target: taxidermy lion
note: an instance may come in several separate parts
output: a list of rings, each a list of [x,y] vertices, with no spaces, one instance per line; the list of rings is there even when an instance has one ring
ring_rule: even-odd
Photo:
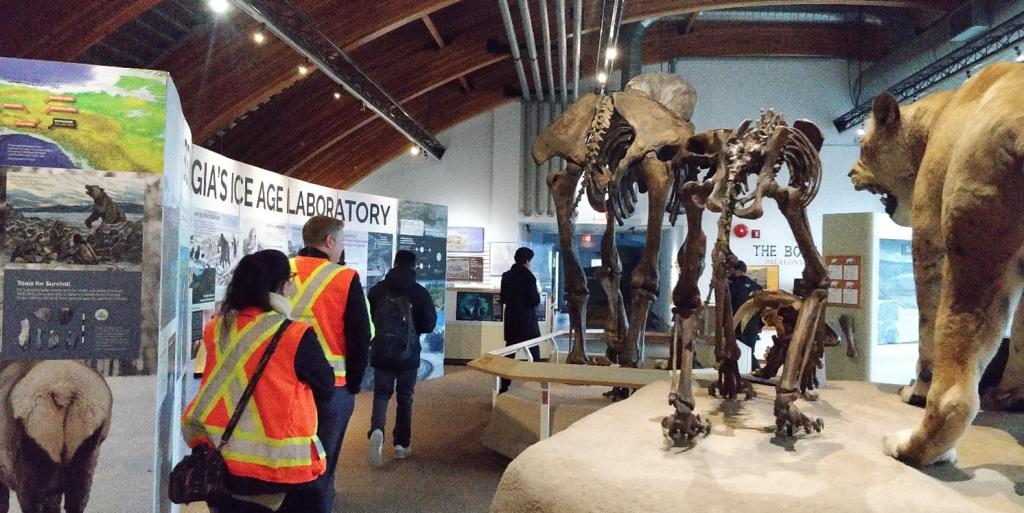
[[[103,188],[95,185],[86,185],[86,192],[94,201],[93,209],[91,213],[85,221],[86,228],[91,228],[92,223],[97,219],[101,221],[101,224],[110,224],[126,222],[127,218],[125,214],[107,194]]]
[[[978,383],[1000,343],[1011,308],[1016,308],[1007,363],[1000,383],[985,394],[985,408],[1019,408],[1024,405],[1024,302],[1019,302],[1024,271],[1024,216],[1024,168],[1024,64],[1002,63],[989,66],[958,89],[935,94],[904,108],[889,93],[876,98],[861,149],[861,158],[849,174],[856,189],[883,195],[886,211],[899,224],[913,227],[912,248],[920,324],[919,357],[916,382],[901,393],[908,402],[925,404],[925,417],[916,429],[887,435],[884,444],[886,452],[912,466],[955,461],[955,444],[979,411]]]
[[[87,504],[100,447],[108,434],[112,400],[109,388],[101,376],[81,363],[70,361],[0,361],[0,439],[0,513],[9,512],[10,491],[15,491],[22,513],[59,513],[63,498],[66,513],[83,513]]]

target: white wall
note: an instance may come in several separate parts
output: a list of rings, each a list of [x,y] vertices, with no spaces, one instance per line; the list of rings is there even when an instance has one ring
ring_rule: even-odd
[[[686,59],[678,61],[677,72],[694,83],[699,95],[694,121],[698,131],[716,128],[734,128],[745,118],[756,118],[762,108],[775,108],[791,122],[804,117],[819,125],[827,137],[822,153],[824,180],[818,197],[809,211],[811,225],[819,248],[821,243],[821,220],[824,213],[883,211],[876,196],[852,190],[847,174],[859,155],[853,131],[840,136],[834,130],[831,120],[851,108],[846,61],[811,59]],[[402,155],[355,185],[355,191],[448,205],[450,226],[485,226],[485,242],[518,241],[521,222],[554,224],[554,218],[525,217],[518,214],[520,160],[523,154],[520,106],[516,102],[469,120],[438,135],[449,148],[441,163]],[[784,220],[769,199],[764,219],[741,222],[763,232],[763,240],[733,239],[733,249],[749,264],[780,264],[782,285],[787,289],[802,268],[802,260],[782,257],[756,257],[754,244],[772,243],[779,246],[780,254],[785,245],[796,245]],[[717,216],[705,215],[704,227],[710,241],[714,241]],[[580,223],[594,221],[581,207]],[[711,270],[709,264],[702,283],[704,288]],[[649,65],[645,72],[659,69]]]

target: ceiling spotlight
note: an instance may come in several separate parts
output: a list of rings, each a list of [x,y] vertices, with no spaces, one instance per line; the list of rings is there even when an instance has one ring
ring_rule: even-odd
[[[309,68],[305,65],[300,65],[299,64],[298,69],[299,74],[304,76],[308,74],[309,72]]]
[[[1014,49],[1016,53],[1016,56],[1015,61],[1019,63],[1024,61],[1024,55],[1021,50],[1019,46],[1015,46]]]
[[[617,48],[615,47],[611,47],[606,50],[606,57],[608,60],[612,60],[616,59],[618,54],[617,52]]]
[[[601,72],[597,74],[597,80],[600,84],[604,84],[606,83],[608,78],[606,73],[602,72]]]
[[[228,0],[208,0],[208,6],[214,13],[219,14],[224,14],[230,9],[230,5]]]
[[[411,155],[416,156],[420,154],[421,150],[419,146],[412,146],[409,151]]]
[[[342,95],[341,94],[340,92],[335,91],[333,94],[335,100],[340,100]]]
[[[265,39],[265,37],[263,33],[259,31],[258,31],[253,34],[253,39],[255,43],[259,45],[264,43]]]

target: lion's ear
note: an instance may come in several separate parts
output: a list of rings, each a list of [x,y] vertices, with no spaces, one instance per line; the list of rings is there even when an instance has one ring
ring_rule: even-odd
[[[885,92],[873,100],[872,111],[877,127],[887,127],[896,126],[900,120],[900,107],[895,97],[890,92]]]

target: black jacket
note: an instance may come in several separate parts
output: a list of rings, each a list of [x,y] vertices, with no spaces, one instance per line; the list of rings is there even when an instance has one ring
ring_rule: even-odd
[[[368,297],[370,304],[371,316],[388,291],[401,295],[409,300],[412,308],[414,329],[419,334],[431,333],[435,328],[437,320],[437,312],[430,293],[421,285],[416,282],[416,275],[413,270],[402,268],[393,268],[387,274],[384,280],[371,287]],[[420,363],[421,345],[417,336],[412,354],[408,360],[402,362],[398,370],[418,368]],[[371,364],[375,367],[382,367],[381,362],[371,360]]]
[[[540,337],[540,332],[535,308],[540,304],[540,297],[535,276],[527,267],[515,263],[508,272],[503,273],[501,283],[501,301],[504,306],[503,322],[505,342],[509,345]]]
[[[366,301],[361,283],[357,273],[349,287],[349,295],[344,313],[344,319],[346,387],[352,394],[358,394],[368,363],[368,359],[370,336],[370,320],[366,305]],[[299,251],[299,256],[327,259],[327,255],[318,249],[306,247]]]
[[[763,289],[759,284],[748,276],[745,275],[740,277],[730,277],[728,282],[731,306],[734,313],[748,300],[752,294]],[[743,333],[737,333],[737,337],[746,338],[753,337],[762,330],[763,324],[760,315],[756,315],[748,324]]]

